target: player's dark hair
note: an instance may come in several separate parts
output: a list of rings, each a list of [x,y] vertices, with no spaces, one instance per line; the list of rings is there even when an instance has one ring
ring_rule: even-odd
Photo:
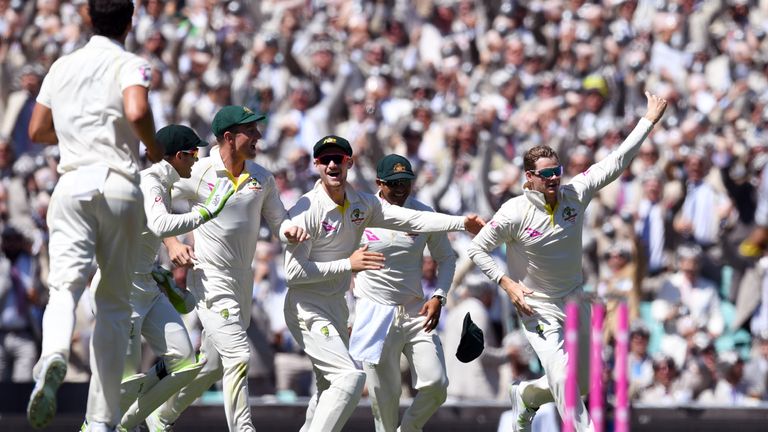
[[[523,159],[524,167],[524,171],[533,171],[536,169],[535,166],[536,161],[541,158],[553,158],[559,162],[559,158],[557,154],[551,147],[544,145],[540,145],[532,148],[528,150],[525,154]]]
[[[134,9],[133,0],[89,0],[88,2],[90,15],[94,32],[97,35],[119,40],[131,24]]]

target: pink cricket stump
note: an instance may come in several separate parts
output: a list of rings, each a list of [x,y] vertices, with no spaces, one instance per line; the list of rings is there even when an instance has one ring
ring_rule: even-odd
[[[579,317],[579,308],[578,303],[571,301],[566,304],[565,311],[566,315],[565,326],[565,346],[567,357],[565,391],[565,412],[563,418],[563,428],[562,432],[574,432],[576,405],[579,397],[578,384],[578,339]]]
[[[606,309],[604,304],[595,302],[592,307],[590,354],[590,382],[589,413],[592,418],[595,432],[603,432],[604,428],[604,403],[602,372],[603,366],[602,357],[604,320]]]
[[[614,430],[617,432],[629,432],[629,417],[628,378],[628,345],[629,341],[628,320],[628,308],[626,303],[622,302],[618,307],[616,337],[615,371],[616,375],[615,379],[616,385],[615,392],[616,396],[615,419],[615,426]]]

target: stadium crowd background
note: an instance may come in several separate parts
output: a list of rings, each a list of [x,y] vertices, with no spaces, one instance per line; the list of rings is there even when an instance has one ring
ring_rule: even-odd
[[[382,155],[394,152],[408,157],[418,175],[413,194],[442,213],[477,213],[489,220],[503,201],[522,192],[522,153],[534,145],[547,144],[559,151],[568,180],[615,148],[643,113],[646,89],[670,101],[668,110],[629,169],[594,200],[587,211],[583,259],[587,289],[608,302],[604,361],[612,365],[613,320],[618,297],[628,301],[632,322],[630,342],[631,395],[636,403],[747,406],[768,402],[768,260],[740,256],[738,246],[753,228],[759,180],[768,158],[768,0],[619,0],[585,1],[436,0],[318,1],[137,0],[137,15],[126,48],[147,57],[153,65],[151,101],[157,129],[169,123],[187,124],[212,143],[210,120],[225,104],[241,104],[268,115],[257,161],[274,172],[284,205],[289,208],[316,180],[309,150],[318,137],[334,132],[351,140],[356,155],[350,181],[361,190],[375,191],[375,164]],[[0,0],[0,227],[3,231],[0,264],[0,381],[29,381],[38,354],[40,320],[46,300],[47,252],[46,208],[56,181],[57,148],[30,142],[26,130],[41,80],[54,60],[83,45],[89,38],[86,0]],[[455,363],[455,346],[446,345],[451,399],[506,400],[507,384],[541,372],[506,297],[472,266],[465,253],[468,236],[451,234],[459,259],[456,279],[439,328],[446,340],[459,331],[465,310],[486,333],[486,352],[467,366]],[[254,260],[251,389],[257,394],[275,394],[284,400],[311,394],[311,365],[293,343],[281,314],[285,289],[281,246],[265,231]],[[67,381],[87,381],[90,322],[88,296],[82,296]],[[425,296],[433,289],[435,263],[426,256],[423,274]],[[193,313],[184,317],[197,344],[200,327]],[[410,394],[408,371],[403,371],[404,398]],[[184,269],[175,269],[178,284],[185,284]],[[612,367],[605,367],[605,379],[610,383]],[[147,352],[145,367],[154,360]]]

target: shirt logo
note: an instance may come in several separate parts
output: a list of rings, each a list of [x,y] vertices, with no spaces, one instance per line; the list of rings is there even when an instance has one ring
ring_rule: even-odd
[[[214,184],[214,183],[207,182],[207,185],[209,189],[209,191],[212,191],[213,190],[215,185]]]
[[[374,242],[381,241],[381,239],[377,236],[371,230],[365,229],[364,234],[366,238],[366,240],[370,242]]]
[[[356,225],[360,226],[365,219],[365,213],[359,209],[355,208],[351,213],[351,221]]]
[[[140,74],[141,74],[142,80],[145,83],[150,83],[151,73],[151,67],[147,65],[142,65],[139,70]]]
[[[565,221],[571,223],[575,221],[578,215],[578,212],[573,208],[569,206],[567,206],[563,209],[562,214],[562,216]]]
[[[224,308],[226,309],[221,310],[220,314],[222,318],[226,320],[229,318],[230,314],[228,310],[228,309]]]
[[[323,221],[322,223],[322,227],[325,231],[326,233],[336,231],[337,229],[333,224],[327,221]]]
[[[541,232],[532,228],[528,227],[529,228],[525,228],[524,232],[529,235],[530,238],[534,238],[539,237],[543,234]]]
[[[162,200],[162,196],[158,195],[157,195],[154,200],[157,204],[157,202],[161,202]]]
[[[260,191],[264,188],[263,187],[258,180],[252,178],[248,186],[249,189],[256,192]]]
[[[491,220],[489,223],[490,226],[495,229],[499,227],[499,223],[494,220]]]

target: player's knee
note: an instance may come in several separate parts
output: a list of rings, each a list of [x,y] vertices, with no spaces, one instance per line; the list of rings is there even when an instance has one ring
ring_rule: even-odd
[[[430,397],[441,404],[446,400],[447,396],[448,380],[444,375],[439,378],[434,380],[427,383],[422,387],[418,388],[418,392],[430,395]]]
[[[197,362],[196,357],[190,346],[189,352],[184,351],[171,355],[164,357],[164,360],[168,373],[172,373],[193,367]]]
[[[339,375],[335,383],[331,383],[336,386],[351,394],[357,394],[362,392],[365,384],[366,376],[363,371],[355,370],[348,371],[350,372]]]

